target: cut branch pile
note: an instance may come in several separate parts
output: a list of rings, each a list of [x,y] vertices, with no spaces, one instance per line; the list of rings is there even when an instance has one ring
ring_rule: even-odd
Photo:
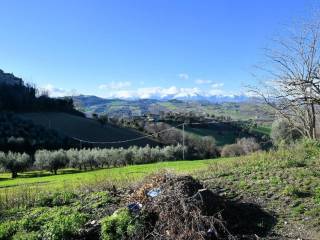
[[[239,209],[236,203],[229,200],[226,200],[209,190],[204,188],[202,184],[198,181],[189,176],[177,176],[169,174],[161,174],[151,176],[144,181],[133,193],[129,198],[129,202],[141,203],[142,207],[138,217],[144,218],[144,228],[133,239],[226,239],[258,239],[254,233],[256,229],[251,229],[251,226],[244,226],[248,219],[241,219],[241,212],[245,208]],[[154,197],[148,196],[148,192],[154,189],[160,189],[160,193]],[[248,228],[247,234],[244,234],[241,229],[245,229]]]

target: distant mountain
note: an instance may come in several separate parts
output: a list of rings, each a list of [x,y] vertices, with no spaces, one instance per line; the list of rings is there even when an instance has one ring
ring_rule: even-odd
[[[172,99],[140,99],[136,100],[114,99],[106,99],[95,96],[78,95],[72,98],[77,109],[83,112],[88,116],[90,116],[94,113],[99,114],[107,114],[112,117],[125,117],[145,115],[149,113],[159,114],[162,112],[174,111],[172,112],[184,112],[205,113],[219,115],[230,116],[234,119],[263,119],[272,121],[273,117],[272,110],[261,101],[261,99],[238,95],[240,96],[222,96],[200,97],[202,96],[195,97]]]
[[[207,96],[198,95],[194,96],[180,97],[176,98],[177,99],[187,101],[207,101],[213,103],[217,103],[232,102],[236,103],[238,102],[242,102],[249,101],[250,99],[248,96],[244,95],[221,95]]]
[[[166,109],[156,104],[160,101],[151,99],[126,100],[122,99],[106,99],[93,96],[80,95],[72,97],[75,107],[79,110],[89,115],[93,113],[97,113],[99,114],[106,113],[112,116],[138,116],[143,115],[149,113],[159,113],[159,111]]]

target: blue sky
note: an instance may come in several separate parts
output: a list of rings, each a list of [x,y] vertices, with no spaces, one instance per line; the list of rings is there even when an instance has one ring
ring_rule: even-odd
[[[170,93],[178,95],[201,93],[202,94],[233,94],[245,91],[242,86],[252,83],[253,66],[263,59],[263,48],[272,44],[270,39],[281,32],[284,27],[305,18],[312,13],[317,1],[307,0],[266,0],[262,1],[250,0],[192,0],[116,0],[112,1],[82,0],[30,0],[26,1],[16,0],[0,0],[0,68],[7,72],[11,72],[29,82],[35,83],[39,87],[48,89],[52,95],[56,96],[81,93],[109,97],[147,97],[160,96]]]

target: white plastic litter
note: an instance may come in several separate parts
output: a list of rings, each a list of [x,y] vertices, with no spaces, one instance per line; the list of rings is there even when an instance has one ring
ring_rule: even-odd
[[[147,193],[148,196],[153,198],[158,196],[161,192],[161,189],[159,188],[155,188],[151,190]]]

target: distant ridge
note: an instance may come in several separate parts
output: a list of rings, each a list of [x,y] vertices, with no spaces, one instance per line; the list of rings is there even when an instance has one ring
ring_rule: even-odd
[[[134,102],[136,101],[147,102],[170,101],[204,101],[213,103],[238,102],[243,102],[250,101],[255,98],[247,96],[243,94],[244,95],[216,95],[208,96],[198,95],[179,97],[175,97],[174,95],[170,96],[170,95],[164,97],[136,98],[106,98],[100,97],[93,95],[81,95],[73,96],[72,98],[76,100],[82,101],[88,104],[89,105],[102,104],[107,103],[113,101],[125,101],[123,102],[130,101]]]

